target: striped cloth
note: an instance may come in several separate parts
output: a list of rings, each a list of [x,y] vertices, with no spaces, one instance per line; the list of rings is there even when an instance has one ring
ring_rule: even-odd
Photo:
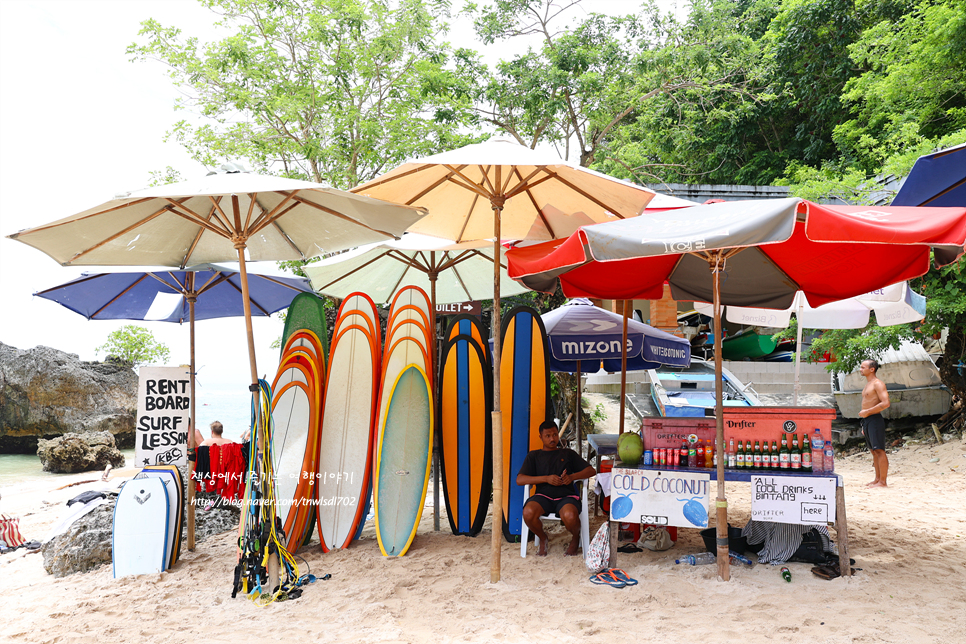
[[[12,548],[16,548],[24,544],[25,541],[19,530],[19,517],[9,517],[0,513],[0,540],[6,543],[7,547]]]
[[[747,543],[751,545],[763,543],[764,547],[758,552],[758,563],[766,563],[774,565],[785,563],[795,554],[802,542],[802,535],[810,531],[814,526],[822,537],[824,551],[838,554],[835,545],[831,542],[827,527],[823,525],[807,525],[750,521],[742,530],[742,536],[746,537]]]

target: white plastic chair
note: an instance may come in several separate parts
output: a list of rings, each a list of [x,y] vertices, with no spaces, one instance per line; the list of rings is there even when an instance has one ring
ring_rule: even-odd
[[[581,507],[579,516],[580,522],[580,546],[584,557],[588,553],[590,539],[589,534],[588,509],[588,489],[589,485],[587,480],[580,480],[575,482],[581,487]],[[521,521],[521,557],[525,558],[527,554],[528,537],[530,531],[525,521]],[[525,506],[530,497],[530,485],[526,485],[524,489],[524,496],[523,505]],[[549,520],[562,521],[558,515],[554,514],[549,514],[541,517],[541,520]],[[539,538],[535,535],[534,541],[536,549],[539,549]]]

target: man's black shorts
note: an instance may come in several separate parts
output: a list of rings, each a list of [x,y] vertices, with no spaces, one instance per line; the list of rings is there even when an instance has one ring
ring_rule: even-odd
[[[866,441],[866,443],[870,450],[885,450],[885,419],[879,414],[874,414],[861,420],[861,425]]]
[[[566,505],[574,505],[579,513],[580,509],[580,498],[570,496],[557,499],[552,499],[544,495],[536,494],[529,498],[527,502],[536,501],[543,508],[542,516],[550,514],[556,514],[559,518],[561,509]]]

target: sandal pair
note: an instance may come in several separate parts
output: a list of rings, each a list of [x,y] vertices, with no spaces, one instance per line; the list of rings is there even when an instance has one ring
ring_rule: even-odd
[[[623,570],[616,568],[610,568],[591,576],[589,579],[592,583],[599,585],[608,585],[617,588],[623,588],[627,586],[633,586],[638,584],[637,580],[632,578]]]

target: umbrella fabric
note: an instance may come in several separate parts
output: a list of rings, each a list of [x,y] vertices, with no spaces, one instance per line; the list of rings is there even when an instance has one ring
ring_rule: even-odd
[[[595,371],[602,360],[605,371],[621,372],[621,351],[623,340],[623,316],[595,306],[588,300],[580,298],[542,316],[550,344],[550,366],[552,371],[575,372],[579,360],[583,371]],[[688,341],[629,318],[628,329],[627,370],[655,369],[662,365],[687,367],[690,363],[690,345]]]
[[[966,205],[966,142],[957,146],[919,157],[907,178],[905,180],[891,205],[896,206],[915,206],[946,207]]]
[[[561,160],[555,153],[533,150],[506,138],[494,138],[482,143],[408,162],[377,178],[352,190],[356,193],[429,209],[431,214],[407,230],[461,242],[494,238],[492,195],[504,201],[501,216],[501,239],[525,240],[547,240],[568,236],[580,226],[639,215],[654,196],[655,192]]]
[[[304,268],[315,289],[324,294],[341,299],[354,292],[363,291],[379,303],[390,303],[397,292],[406,286],[417,286],[428,293],[432,291],[430,276],[435,275],[435,303],[448,303],[490,299],[493,294],[493,250],[487,242],[466,242],[459,244],[429,236],[407,233],[398,241],[366,246],[332,257]],[[526,292],[526,287],[506,278],[505,261],[501,254],[501,296],[505,297]]]
[[[240,274],[230,267],[208,264],[177,271],[161,268],[140,272],[84,273],[80,278],[34,294],[39,297],[54,301],[90,320],[152,320],[181,323],[189,321],[189,296],[195,296],[195,320],[243,316],[244,310],[241,293]],[[252,316],[267,316],[288,306],[298,292],[313,292],[307,279],[270,275],[248,270]]]
[[[905,281],[855,297],[830,303],[814,308],[809,305],[803,293],[799,290],[791,307],[781,310],[725,306],[725,317],[730,322],[747,325],[781,328],[789,326],[792,312],[796,314],[799,326],[812,329],[839,329],[862,328],[868,325],[871,313],[875,313],[878,326],[889,326],[920,321],[925,317],[926,299],[911,289]],[[695,302],[695,309],[705,315],[712,315],[712,304]]]
[[[934,249],[937,264],[947,264],[962,254],[966,231],[966,208],[936,208],[824,206],[797,199],[726,202],[646,215],[629,220],[584,227],[566,240],[535,245],[508,251],[508,274],[534,290],[551,291],[558,275],[566,295],[620,299],[660,299],[666,280],[675,301],[714,301],[707,258],[711,251],[726,250],[727,263],[721,279],[721,303],[739,306],[783,309],[791,307],[797,291],[803,291],[812,307],[851,297],[924,274],[928,270],[930,246]]]
[[[124,265],[185,266],[238,259],[238,243],[244,243],[248,261],[301,259],[394,238],[426,213],[422,211],[323,187],[319,184],[242,172],[212,174],[200,180],[170,184],[119,195],[113,200],[57,221],[9,236],[42,251],[63,265]]]

